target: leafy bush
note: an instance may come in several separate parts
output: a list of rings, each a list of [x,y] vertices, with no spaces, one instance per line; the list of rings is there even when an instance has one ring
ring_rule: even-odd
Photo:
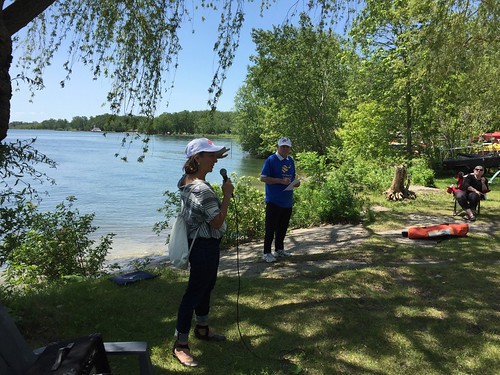
[[[411,164],[408,169],[408,173],[411,179],[411,183],[415,185],[422,185],[428,187],[435,187],[435,179],[434,181],[435,176],[434,172],[428,165],[427,161],[424,159],[413,159]]]
[[[336,170],[328,174],[325,183],[319,187],[310,187],[303,190],[306,194],[308,190],[314,192],[309,196],[313,198],[308,205],[306,196],[300,209],[303,210],[315,210],[310,215],[312,226],[322,223],[357,222],[360,218],[360,211],[361,203],[352,187],[350,186],[349,181],[344,175]],[[300,195],[304,195],[301,191]]]
[[[386,190],[390,186],[393,175],[393,168],[391,163],[386,164],[382,161],[376,160],[358,158],[341,164],[337,170],[339,174],[343,176],[347,180],[350,187],[357,192],[363,192],[367,191],[372,192],[381,192]]]
[[[294,191],[294,206],[290,226],[294,228],[307,227],[323,223],[354,222],[358,221],[360,217],[360,201],[344,176],[339,172],[326,172],[322,178],[325,182],[315,181],[311,178],[304,179],[299,188]],[[238,177],[233,173],[231,177],[235,187],[234,198],[231,202],[226,221],[227,225],[227,231],[223,238],[222,247],[234,246],[239,241],[244,242],[263,238],[265,231],[265,197],[264,192],[256,187],[257,178],[251,177]],[[166,219],[155,224],[154,229],[159,236],[162,231],[169,229],[170,225],[180,206],[180,199],[179,192],[166,191],[164,206],[158,210],[164,213]],[[309,165],[314,165],[314,153],[307,154]],[[214,190],[221,198],[222,194],[220,186],[213,185]]]
[[[296,167],[297,171],[300,171],[300,174],[305,174],[311,179],[317,182],[321,182],[324,181],[328,171],[328,167],[326,163],[326,158],[324,155],[320,155],[316,152],[303,152],[297,154],[296,160]]]
[[[162,194],[165,197],[163,207],[158,208],[158,212],[163,213],[165,219],[161,221],[154,224],[153,230],[158,236],[163,231],[168,229],[172,220],[180,211],[180,206],[181,200],[179,191],[172,192],[170,191],[166,191]],[[167,238],[165,243],[168,243],[168,236]]]
[[[265,207],[264,192],[256,188],[257,179],[253,177],[244,177],[238,178],[233,173],[232,178],[235,184],[234,197],[231,203],[228,214],[227,225],[227,232],[223,239],[223,246],[228,245],[228,246],[235,245],[237,240],[244,242],[263,237],[265,224]]]
[[[294,190],[294,203],[290,225],[292,228],[311,227],[309,226],[319,225],[321,221],[318,210],[316,208],[320,201],[320,192],[319,185],[306,180],[301,182],[300,187]]]
[[[264,193],[255,187],[256,178],[246,177],[239,178],[233,173],[231,177],[235,187],[234,194],[234,198],[231,202],[226,221],[227,225],[227,230],[223,238],[222,245],[224,247],[235,245],[239,241],[247,241],[262,237],[264,232],[265,208]],[[180,195],[179,191],[173,192],[167,190],[164,194],[165,198],[164,205],[158,210],[164,214],[165,219],[155,224],[153,230],[159,235],[165,230],[170,230],[173,219],[180,210]],[[219,185],[211,185],[217,194],[222,198],[222,191]],[[168,235],[165,243],[168,243]]]
[[[355,179],[354,175],[356,171],[351,164],[349,168],[333,169],[332,165],[329,166],[331,170],[329,171],[324,157],[313,153],[300,153],[301,158],[298,167],[305,167],[309,173],[314,173],[315,177],[311,178],[307,178],[302,182],[300,187],[294,191],[294,208],[291,220],[291,226],[296,227],[306,227],[323,223],[354,222],[358,221],[360,217],[360,212],[361,202],[356,196],[356,192],[361,189],[365,181],[359,181]]]
[[[35,289],[70,276],[92,277],[98,275],[100,271],[111,246],[113,234],[109,234],[100,238],[99,243],[94,247],[95,241],[90,239],[89,235],[97,229],[92,223],[95,214],[79,215],[78,209],[72,210],[73,203],[77,198],[67,197],[67,205],[63,202],[56,206],[55,212],[38,213],[36,205],[28,204],[23,207],[21,214],[24,225],[20,230],[6,234],[0,248],[0,253],[4,254],[7,261],[6,279],[10,284]]]

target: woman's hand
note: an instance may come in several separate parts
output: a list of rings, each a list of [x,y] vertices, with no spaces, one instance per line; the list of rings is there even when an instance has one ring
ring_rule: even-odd
[[[225,181],[224,181],[221,188],[224,196],[225,198],[226,196],[230,197],[232,196],[234,191],[234,187],[231,180],[229,178]]]

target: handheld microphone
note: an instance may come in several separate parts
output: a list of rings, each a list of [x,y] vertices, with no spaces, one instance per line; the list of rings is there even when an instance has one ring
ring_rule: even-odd
[[[220,173],[223,179],[223,183],[224,183],[228,180],[227,171],[225,168],[221,168],[223,169],[220,169]],[[234,197],[234,194],[231,194],[231,197]]]
[[[223,182],[226,182],[228,178],[227,171],[225,168],[221,168],[223,169],[220,169],[220,173],[223,179]]]

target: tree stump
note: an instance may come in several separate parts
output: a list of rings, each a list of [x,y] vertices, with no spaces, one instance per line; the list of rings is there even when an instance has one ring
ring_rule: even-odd
[[[416,199],[416,194],[409,190],[410,183],[410,179],[407,175],[406,165],[400,165],[395,168],[395,172],[390,188],[385,191],[385,193],[387,200],[398,201],[406,199]]]

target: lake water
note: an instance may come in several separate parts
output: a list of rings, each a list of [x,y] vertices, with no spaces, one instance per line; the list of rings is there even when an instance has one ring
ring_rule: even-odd
[[[68,196],[72,195],[78,198],[74,205],[82,215],[95,212],[94,225],[100,228],[94,233],[99,236],[109,233],[116,233],[108,259],[164,255],[166,250],[165,240],[167,233],[158,236],[151,230],[154,224],[162,220],[162,214],[157,211],[164,203],[163,191],[177,191],[177,182],[182,174],[182,167],[186,159],[184,152],[185,146],[192,138],[156,136],[151,137],[149,148],[143,163],[137,162],[137,158],[142,154],[142,141],[136,140],[122,148],[121,143],[124,134],[114,133],[78,132],[10,129],[6,141],[22,140],[36,137],[35,148],[58,163],[57,169],[39,168],[56,180],[56,186],[36,185],[38,192],[47,191],[50,196],[44,197],[40,207],[41,211],[52,210]],[[230,139],[211,138],[215,144],[232,148],[227,157],[219,160],[212,173],[207,174],[207,180],[211,183],[221,184],[220,168],[225,168],[229,174],[234,171],[239,176],[259,176],[263,161],[249,156],[241,150],[240,146]],[[128,162],[122,161],[115,153],[128,157]]]

